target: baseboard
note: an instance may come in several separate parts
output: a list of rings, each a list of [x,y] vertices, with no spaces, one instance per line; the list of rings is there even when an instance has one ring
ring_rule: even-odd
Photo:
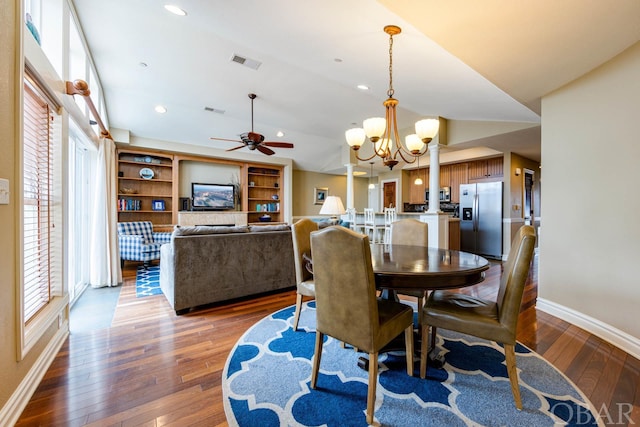
[[[25,377],[6,403],[0,410],[0,425],[4,426],[15,425],[32,396],[69,334],[68,323],[66,322],[57,332],[45,348]]]
[[[635,358],[640,360],[640,339],[592,317],[562,305],[550,301],[543,298],[537,298],[536,307],[540,310],[559,318],[579,327],[596,336],[616,346]]]

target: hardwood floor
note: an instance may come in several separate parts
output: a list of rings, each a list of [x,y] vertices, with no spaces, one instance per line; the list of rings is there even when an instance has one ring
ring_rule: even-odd
[[[142,298],[135,297],[135,265],[126,267],[124,284],[111,328],[71,335],[52,364],[19,420],[16,426],[77,426],[84,425],[107,426],[227,426],[222,401],[221,377],[226,358],[237,340],[251,325],[276,310],[294,304],[296,292],[290,291],[176,316],[162,295]],[[518,340],[545,357],[577,385],[593,403],[606,425],[626,426],[640,424],[640,361],[598,338],[570,324],[535,309],[537,290],[537,256],[525,292],[518,333]],[[500,263],[493,263],[484,283],[465,289],[469,293],[487,298],[494,297],[497,291],[501,270]]]

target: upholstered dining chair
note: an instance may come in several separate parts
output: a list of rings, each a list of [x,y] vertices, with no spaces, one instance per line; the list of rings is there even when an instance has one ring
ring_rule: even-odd
[[[303,299],[305,297],[315,298],[315,287],[313,275],[306,266],[307,261],[304,256],[311,258],[310,233],[319,229],[318,223],[304,217],[292,225],[292,234],[293,246],[297,293],[293,329],[297,330]]]
[[[316,287],[316,333],[315,350],[312,366],[311,388],[316,389],[323,345],[324,336],[327,335],[347,343],[369,354],[368,390],[366,419],[369,424],[373,423],[378,370],[378,354],[381,349],[404,330],[407,370],[407,374],[413,376],[413,312],[409,306],[394,301],[377,299],[369,240],[367,236],[339,226],[331,226],[311,234],[311,246],[313,258]],[[344,260],[348,253],[348,263]]]
[[[391,245],[406,245],[428,247],[428,224],[414,219],[402,219],[391,223]],[[420,330],[423,324],[422,317],[422,310],[424,303],[426,292],[421,290],[414,291],[408,290],[399,292],[400,294],[415,297],[417,298],[418,316],[418,321]]]
[[[489,301],[467,295],[441,290],[432,292],[424,306],[423,313],[424,326],[422,332],[420,374],[423,379],[426,375],[428,349],[427,344],[429,325],[432,329],[431,347],[435,344],[436,328],[443,328],[475,336],[503,344],[508,374],[515,403],[517,409],[522,409],[515,358],[516,329],[524,288],[528,275],[534,251],[536,236],[533,226],[524,225],[518,231],[512,243],[508,258],[504,267],[496,301]]]

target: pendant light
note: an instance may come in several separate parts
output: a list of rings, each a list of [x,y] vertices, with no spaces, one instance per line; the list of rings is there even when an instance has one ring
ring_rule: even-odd
[[[413,183],[416,185],[423,185],[423,181],[419,174],[418,176]],[[420,174],[419,158],[418,156],[417,163],[418,161],[417,168],[417,169]]]
[[[372,181],[373,173],[373,166],[374,162],[370,162],[371,167],[369,180],[369,184],[368,186],[369,190],[374,189],[375,189],[375,186]]]
[[[363,120],[363,128],[354,128],[346,131],[345,136],[348,144],[355,152],[356,157],[360,160],[367,161],[377,156],[383,160],[384,165],[392,169],[399,162],[398,155],[405,163],[414,163],[416,159],[423,155],[427,152],[427,145],[437,134],[439,127],[439,119],[424,119],[415,123],[415,133],[407,136],[404,145],[399,136],[398,129],[396,108],[398,104],[398,100],[394,98],[393,77],[393,36],[401,34],[401,28],[394,25],[386,25],[383,31],[389,35],[389,88],[387,92],[388,99],[383,102],[385,109],[385,117],[376,117]],[[373,154],[367,158],[362,158],[357,154],[367,137],[373,145]]]

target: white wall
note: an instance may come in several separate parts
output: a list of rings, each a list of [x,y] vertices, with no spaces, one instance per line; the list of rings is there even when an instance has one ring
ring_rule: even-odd
[[[640,42],[636,44],[611,61],[544,98],[542,102],[542,158],[543,182],[542,203],[544,207],[540,246],[539,297],[573,315],[593,327],[595,334],[615,336],[640,348],[640,324],[637,313],[640,296],[638,269],[640,262],[640,202],[638,168],[640,159]]]

